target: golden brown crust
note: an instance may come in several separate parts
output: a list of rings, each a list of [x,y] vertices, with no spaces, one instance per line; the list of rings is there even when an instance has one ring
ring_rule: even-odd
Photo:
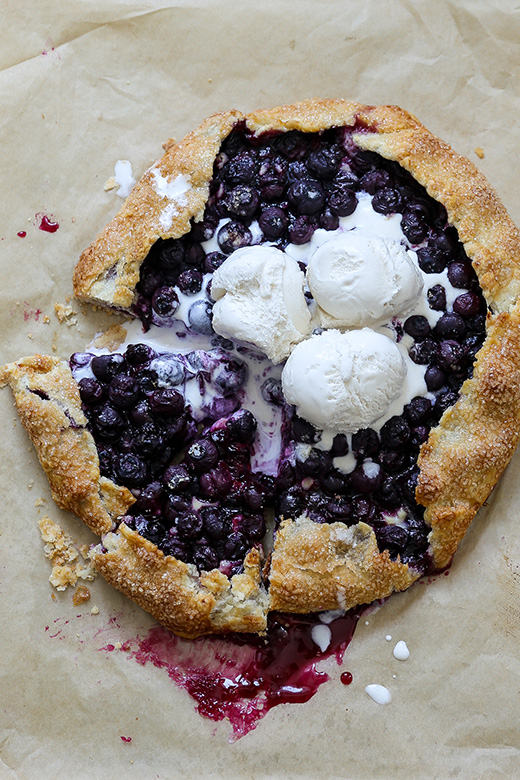
[[[366,604],[409,587],[420,575],[398,560],[392,562],[387,551],[380,554],[373,529],[364,523],[349,527],[342,523],[319,524],[302,515],[296,520],[285,520],[276,533],[274,548],[271,559],[269,596],[270,608],[274,610],[303,613],[314,611],[337,609],[348,609],[359,604]]]
[[[429,538],[436,568],[447,566],[475,514],[493,489],[514,452],[520,435],[520,307],[517,303],[510,314],[503,313],[490,319],[487,338],[478,355],[472,378],[464,383],[460,398],[456,404],[445,412],[439,425],[431,431],[428,441],[423,445],[418,463],[420,469],[417,490],[417,500],[426,507],[425,520],[433,528]]]
[[[245,558],[244,572],[229,579],[217,570],[199,574],[194,566],[165,555],[152,543],[130,529],[123,522],[116,533],[110,533],[103,538],[102,544],[90,553],[96,567],[110,583],[150,613],[165,626],[181,636],[191,638],[210,633],[245,632],[262,632],[266,628],[267,597],[260,580],[260,570],[261,558],[258,550],[251,550]]]
[[[20,418],[35,447],[41,464],[49,480],[53,497],[60,508],[72,510],[97,534],[107,533],[113,527],[115,519],[123,514],[134,501],[132,494],[125,488],[117,486],[110,480],[100,476],[97,450],[92,436],[85,426],[87,421],[82,411],[78,387],[66,362],[53,357],[37,355],[7,365],[0,369],[0,386],[7,384],[11,386]]]

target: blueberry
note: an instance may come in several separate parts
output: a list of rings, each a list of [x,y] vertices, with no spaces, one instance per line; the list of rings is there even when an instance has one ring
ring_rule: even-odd
[[[296,218],[289,227],[288,233],[291,244],[302,245],[309,242],[312,237],[316,226],[307,216],[301,215]]]
[[[152,297],[151,304],[153,312],[161,318],[173,317],[179,306],[179,300],[176,292],[173,286],[163,286],[158,288],[157,288]]]
[[[403,550],[407,543],[409,537],[409,533],[407,529],[398,525],[390,524],[377,529],[376,530],[376,536],[379,548],[382,549]]]
[[[454,391],[449,390],[445,390],[438,394],[435,400],[435,411],[440,417],[449,407],[453,406],[458,399],[458,394]]]
[[[139,366],[155,358],[157,353],[149,346],[142,343],[130,344],[125,353],[125,357],[128,364],[132,366]]]
[[[163,488],[160,482],[154,481],[144,487],[139,494],[133,508],[139,510],[139,512],[149,512],[157,514],[160,510],[161,506],[161,500],[163,492]]]
[[[242,409],[229,418],[227,422],[227,427],[233,441],[237,441],[246,444],[251,444],[255,437],[257,426],[257,422],[253,414],[246,409]]]
[[[284,404],[284,397],[280,380],[270,377],[263,382],[261,386],[261,394],[263,399],[268,403],[280,406]]]
[[[393,474],[402,470],[405,465],[406,457],[404,452],[391,449],[382,449],[379,454],[378,457],[379,462],[387,474],[388,473]]]
[[[448,278],[453,287],[458,288],[467,288],[475,278],[475,274],[469,261],[454,261],[448,267]]]
[[[216,269],[220,267],[226,258],[226,255],[220,252],[212,252],[205,256],[204,269],[205,273],[213,273]]]
[[[294,484],[295,478],[294,468],[289,461],[283,461],[279,467],[275,482],[277,491],[282,491],[287,489]]]
[[[248,548],[248,543],[244,536],[239,532],[232,532],[225,541],[224,546],[224,554],[227,560],[240,560],[244,558]]]
[[[73,370],[79,367],[83,367],[89,365],[93,357],[92,353],[83,353],[77,352],[73,353],[70,359],[70,365],[72,370]]]
[[[252,510],[256,510],[260,509],[264,506],[265,502],[265,497],[264,492],[259,489],[254,485],[249,485],[243,492],[243,500],[245,504],[248,508]]]
[[[453,311],[465,319],[468,319],[478,314],[481,308],[481,299],[479,295],[473,292],[469,291],[458,296],[453,303]]]
[[[228,213],[232,216],[244,218],[251,218],[257,211],[259,204],[259,198],[257,192],[252,187],[245,184],[240,184],[232,190],[225,196],[224,203]]]
[[[412,399],[409,403],[405,405],[403,411],[406,418],[411,424],[415,424],[423,420],[428,415],[431,410],[432,405],[431,400],[425,397],[418,396]]]
[[[271,240],[275,240],[281,237],[284,233],[287,227],[288,221],[285,211],[281,208],[277,206],[271,206],[263,211],[259,219],[259,225],[266,239]]]
[[[383,473],[378,463],[367,461],[356,468],[350,475],[350,479],[353,490],[358,493],[367,494],[376,491],[381,485],[383,481]]]
[[[220,362],[213,372],[211,378],[212,383],[216,390],[224,396],[231,396],[237,393],[244,385],[246,381],[248,373],[247,365],[240,361],[232,359],[225,359]]]
[[[218,466],[201,475],[199,480],[202,494],[210,498],[217,498],[225,496],[230,492],[233,484],[233,479],[227,467],[223,464],[219,464]]]
[[[150,376],[155,377],[154,387],[160,384],[164,386],[176,386],[182,383],[186,376],[186,371],[184,365],[173,355],[165,354],[151,361],[149,368]]]
[[[332,146],[324,146],[310,153],[307,161],[307,165],[311,173],[321,178],[328,179],[332,178],[337,172],[344,153],[338,146],[330,145]]]
[[[349,451],[349,447],[348,440],[346,434],[335,434],[330,452],[330,453],[333,458],[338,457],[342,457],[347,455]]]
[[[251,182],[255,174],[256,164],[250,153],[246,152],[242,152],[232,159],[227,164],[224,168],[223,173],[223,179],[233,185]]]
[[[187,269],[180,273],[177,281],[177,285],[182,293],[186,295],[193,295],[200,291],[202,287],[203,277],[201,272],[193,269]]]
[[[105,393],[103,386],[100,382],[93,378],[84,377],[78,382],[81,400],[88,406],[94,406],[100,403],[104,399]]]
[[[429,433],[429,428],[426,426],[417,426],[411,429],[410,445],[413,447],[418,448],[428,439]]]
[[[358,191],[360,186],[360,181],[357,175],[352,171],[346,168],[340,169],[340,170],[331,183],[331,187],[334,189]]]
[[[140,278],[136,287],[136,291],[147,298],[151,298],[155,289],[163,283],[163,280],[160,272],[156,269],[147,265],[143,264],[140,271]]]
[[[446,373],[460,373],[464,368],[466,364],[466,354],[463,346],[455,340],[445,340],[439,343],[437,354],[437,363],[440,369]]]
[[[203,221],[192,223],[191,236],[197,242],[204,242],[210,240],[215,233],[218,222],[216,216],[207,214]]]
[[[434,340],[429,338],[427,338],[420,342],[415,342],[411,347],[409,351],[410,358],[417,364],[424,365],[431,362],[436,352],[436,344]]]
[[[361,429],[354,433],[352,437],[352,450],[357,459],[364,459],[372,457],[378,454],[380,443],[378,435],[371,427],[366,429]]]
[[[447,255],[439,248],[427,246],[429,247],[422,247],[417,250],[417,255],[418,265],[424,273],[441,273],[446,267],[448,260]]]
[[[312,424],[302,418],[295,416],[292,421],[292,434],[295,440],[303,443],[314,444],[319,438],[317,431]]]
[[[126,367],[126,363],[122,354],[112,354],[95,356],[92,360],[91,364],[91,368],[96,378],[103,382],[108,383],[117,374],[123,371]]]
[[[262,514],[256,514],[252,515],[242,515],[237,525],[237,530],[246,538],[253,541],[261,541],[266,533],[266,524]]]
[[[462,337],[467,329],[463,318],[458,314],[454,312],[446,312],[440,317],[435,326],[434,331],[436,335],[442,338],[452,338],[457,339]]]
[[[286,185],[287,163],[282,157],[277,155],[273,157],[270,156],[262,159],[256,179],[259,189],[261,197],[265,200],[269,201],[279,198],[283,195]]]
[[[413,315],[405,320],[403,327],[404,332],[409,335],[417,341],[421,341],[430,335],[431,329],[428,320],[423,315]]]
[[[189,488],[191,483],[191,477],[186,467],[180,464],[176,465],[170,465],[165,471],[163,475],[163,482],[166,487],[173,492],[181,492]]]
[[[177,524],[177,528],[179,536],[183,541],[189,541],[197,538],[202,534],[203,520],[201,516],[194,512],[188,512],[178,517]]]
[[[410,426],[402,416],[393,416],[383,425],[380,432],[381,442],[383,446],[392,449],[398,449],[408,441],[410,434]]]
[[[171,529],[166,538],[161,541],[161,548],[164,550],[165,554],[173,557],[184,562],[189,563],[191,560],[190,545],[182,541],[178,538],[177,529]]]
[[[106,403],[94,411],[93,418],[93,423],[96,430],[101,438],[107,441],[114,441],[119,438],[125,426],[125,420],[117,410],[110,404]]]
[[[115,452],[113,447],[107,444],[104,444],[100,442],[96,442],[99,461],[100,473],[104,476],[112,477],[113,471],[113,467],[115,456]]]
[[[185,259],[185,246],[181,239],[171,239],[171,240],[165,241],[160,248],[158,258],[158,264],[161,269],[168,271],[179,271]]]
[[[146,400],[141,400],[130,410],[129,415],[130,419],[134,425],[139,426],[153,422],[153,418],[149,402]]]
[[[238,249],[251,245],[252,241],[252,235],[249,229],[239,222],[230,221],[219,230],[217,237],[219,246],[224,254],[229,254]]]
[[[327,201],[330,209],[332,213],[338,216],[348,216],[354,212],[357,206],[357,197],[353,192],[347,189],[335,189],[330,194]]]
[[[376,513],[376,507],[374,503],[370,500],[366,498],[357,498],[355,505],[355,513],[358,520],[369,523],[375,517]]]
[[[162,434],[153,423],[145,423],[139,430],[135,437],[135,449],[140,453],[148,457],[150,457],[156,454],[163,449],[165,442]]]
[[[454,227],[449,226],[445,230],[430,238],[428,242],[429,245],[437,247],[450,256],[454,255],[458,247],[459,243],[457,232]]]
[[[330,453],[319,449],[313,448],[306,459],[298,463],[300,473],[304,476],[314,477],[316,478],[325,475],[332,467],[332,459]]]
[[[287,193],[288,200],[295,211],[299,214],[309,216],[318,213],[323,207],[325,203],[325,194],[323,188],[318,182],[309,179],[297,180],[290,186]]]
[[[155,542],[159,541],[164,532],[164,530],[158,521],[140,514],[138,514],[133,517],[127,516],[123,518],[125,524],[132,528],[143,537],[152,541]]]
[[[403,212],[401,223],[401,228],[404,234],[411,244],[419,244],[424,240],[427,234],[427,227],[422,216],[418,212],[408,209]]]
[[[114,406],[120,409],[128,409],[136,404],[139,399],[139,388],[136,381],[130,376],[123,374],[119,374],[114,377],[110,383],[108,392],[110,400]]]
[[[185,261],[188,266],[201,270],[205,259],[205,254],[204,250],[199,242],[194,241],[187,245],[185,253]]]
[[[336,495],[345,493],[347,489],[345,479],[339,471],[334,470],[321,479],[321,487],[328,493]]]
[[[279,152],[290,160],[301,159],[305,154],[307,150],[307,140],[304,133],[298,131],[288,131],[279,136],[279,137],[276,141],[276,146]]]
[[[183,496],[179,496],[174,494],[175,495],[168,495],[164,505],[163,510],[165,517],[170,523],[176,523],[179,517],[191,511],[192,505],[191,499]]]
[[[116,457],[114,467],[117,481],[126,486],[137,486],[142,484],[146,481],[148,474],[147,466],[144,459],[130,452],[127,452]]]
[[[190,329],[195,333],[202,335],[211,335],[213,332],[211,321],[212,311],[212,305],[208,302],[201,299],[195,301],[191,306],[188,312],[188,320]]]
[[[320,228],[330,231],[336,230],[339,226],[339,216],[332,212],[331,208],[325,208],[320,215],[319,222]]]
[[[372,199],[372,208],[377,212],[383,214],[391,214],[399,211],[402,205],[401,195],[398,189],[390,187],[384,187],[384,188],[377,190]]]
[[[364,174],[361,179],[360,182],[361,187],[370,194],[373,195],[380,189],[390,187],[392,183],[390,174],[383,169],[375,169]]]
[[[200,439],[197,441],[193,442],[187,450],[185,455],[186,461],[195,471],[202,472],[210,470],[217,464],[219,456],[217,446],[209,439]]]
[[[433,310],[438,311],[446,311],[446,293],[445,289],[441,284],[437,284],[427,290],[427,298],[429,307]]]
[[[214,541],[222,541],[227,536],[229,531],[227,519],[223,513],[214,507],[206,507],[201,510],[201,515],[203,518],[203,529],[205,536]]]
[[[444,373],[439,367],[435,366],[429,366],[425,373],[425,381],[428,391],[434,391],[439,390],[445,383],[446,378]]]
[[[219,559],[217,553],[212,548],[207,545],[199,545],[194,549],[193,556],[193,560],[199,571],[210,571],[218,567],[219,563]]]
[[[184,411],[184,399],[181,393],[172,388],[166,388],[160,388],[154,391],[150,396],[149,401],[151,410],[154,414],[161,415],[167,415],[177,417]]]
[[[285,519],[298,517],[301,513],[303,508],[303,500],[301,490],[295,487],[290,487],[281,497],[279,503],[279,513],[284,516]]]

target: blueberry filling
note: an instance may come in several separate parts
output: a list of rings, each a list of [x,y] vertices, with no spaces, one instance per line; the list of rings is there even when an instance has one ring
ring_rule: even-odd
[[[222,339],[220,351],[158,355],[144,344],[130,345],[124,355],[72,356],[72,370],[91,372],[79,380],[82,403],[98,448],[102,474],[131,489],[137,500],[123,521],[168,553],[206,570],[218,567],[229,576],[240,571],[246,551],[261,542],[266,532],[264,510],[273,508],[277,521],[304,513],[317,523],[367,523],[373,527],[380,550],[426,572],[431,567],[423,509],[415,502],[418,451],[447,408],[456,403],[463,381],[471,376],[474,358],[485,337],[486,304],[475,273],[454,228],[448,225],[446,211],[399,165],[356,147],[345,128],[306,135],[297,131],[255,138],[239,125],[224,142],[216,159],[206,210],[201,222],[193,223],[190,233],[182,238],[157,241],[142,265],[134,310],[147,330],[152,324],[173,327],[182,295],[188,298],[186,329],[217,344],[211,323],[212,305],[206,274],[212,274],[234,250],[264,241],[281,248],[308,243],[317,229],[337,230],[340,219],[354,213],[361,192],[370,195],[373,210],[384,215],[401,214],[401,230],[417,257],[418,268],[433,281],[425,286],[426,304],[437,319],[418,314],[392,322],[398,339],[408,338],[410,360],[423,368],[428,395],[415,397],[377,431],[367,427],[349,437],[339,432],[326,450],[321,448],[319,432],[285,403],[279,380],[267,378],[258,389],[264,402],[282,410],[282,455],[274,478],[253,469],[252,460],[258,421],[240,402],[246,379],[246,366]],[[215,393],[202,421],[195,418],[182,390],[187,382],[211,383]],[[458,294],[454,297],[438,277],[443,274]],[[218,251],[205,252],[203,243],[212,240]],[[350,460],[349,470],[341,469],[336,459]]]

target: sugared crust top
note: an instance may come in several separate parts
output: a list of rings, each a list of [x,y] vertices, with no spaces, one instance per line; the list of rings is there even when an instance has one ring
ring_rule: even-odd
[[[318,524],[303,515],[295,520],[287,520],[282,523],[276,534],[269,575],[270,584],[269,595],[270,608],[274,610],[303,613],[322,610],[349,609],[356,605],[370,603],[376,599],[388,597],[392,592],[407,589],[420,575],[398,560],[392,562],[387,551],[380,554],[374,532],[367,524],[362,523],[349,527],[342,523]]]

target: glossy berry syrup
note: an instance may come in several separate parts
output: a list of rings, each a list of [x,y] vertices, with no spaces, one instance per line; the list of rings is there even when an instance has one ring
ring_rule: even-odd
[[[266,637],[234,634],[224,637],[206,637],[193,641],[180,639],[161,626],[151,629],[146,637],[138,640],[138,648],[130,652],[137,662],[144,665],[150,662],[157,667],[166,669],[169,677],[195,700],[200,714],[215,721],[228,719],[233,729],[232,742],[249,733],[272,708],[280,704],[304,703],[314,696],[320,686],[329,679],[328,674],[317,669],[317,662],[334,655],[339,665],[353,636],[356,625],[365,607],[359,607],[337,617],[328,624],[330,631],[330,644],[322,651],[312,639],[312,627],[324,626],[316,615],[296,615],[274,614],[269,617]],[[131,649],[127,642],[123,650]],[[111,645],[104,649],[115,648]]]
[[[39,221],[38,228],[44,232],[55,233],[59,228],[59,223],[51,219],[45,214],[37,214],[36,217]]]

